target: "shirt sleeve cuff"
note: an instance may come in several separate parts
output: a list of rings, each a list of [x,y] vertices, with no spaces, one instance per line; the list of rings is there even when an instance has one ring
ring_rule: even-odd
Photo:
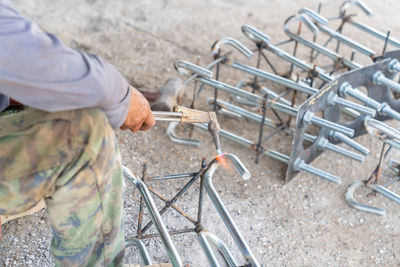
[[[2,94],[0,94],[0,112],[1,112],[6,109],[9,105],[10,103],[10,99],[9,97]]]
[[[131,97],[130,97],[132,92],[131,88],[127,82],[126,83],[126,92],[124,97],[118,105],[112,109],[104,109],[104,113],[105,112],[110,124],[114,130],[120,127],[124,122],[127,116],[129,109],[130,101]]]

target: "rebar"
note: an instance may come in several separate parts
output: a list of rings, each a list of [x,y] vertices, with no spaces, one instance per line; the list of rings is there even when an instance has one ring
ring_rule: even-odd
[[[241,252],[248,265],[252,266],[261,266],[256,259],[250,248],[243,237],[238,230],[229,213],[220,198],[212,182],[212,178],[214,173],[219,166],[221,161],[216,158],[209,164],[207,171],[204,174],[204,182],[205,190],[209,196],[214,206],[218,212],[225,225],[229,231],[237,246]],[[240,176],[244,179],[248,179],[251,175],[241,162],[237,157],[231,154],[223,153],[225,154],[220,155],[220,159],[228,161],[230,163],[232,163],[234,168]]]
[[[173,266],[175,267],[179,267],[183,266],[182,261],[173,243],[165,225],[161,218],[160,214],[159,214],[156,206],[151,196],[149,191],[143,182],[132,174],[129,169],[123,166],[123,172],[124,176],[134,184],[139,191],[143,198],[149,212],[149,213],[158,233],[159,238],[161,239]]]

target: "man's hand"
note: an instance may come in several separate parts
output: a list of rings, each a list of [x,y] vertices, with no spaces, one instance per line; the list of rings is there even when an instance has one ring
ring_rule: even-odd
[[[131,96],[129,109],[128,114],[123,124],[120,128],[124,130],[130,129],[133,133],[139,130],[147,130],[155,125],[155,121],[151,111],[150,106],[148,102],[145,98],[139,91],[132,87],[132,92]]]

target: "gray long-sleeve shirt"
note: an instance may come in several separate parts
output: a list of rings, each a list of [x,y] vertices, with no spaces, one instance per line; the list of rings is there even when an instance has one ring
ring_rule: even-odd
[[[131,91],[128,83],[114,67],[99,57],[94,55],[82,53],[67,47],[53,35],[43,31],[34,23],[21,15],[12,8],[8,0],[0,0],[0,112],[8,106],[10,97],[25,105],[38,109],[50,112],[96,107],[101,108],[107,116],[112,127],[116,128],[122,125],[127,115]]]

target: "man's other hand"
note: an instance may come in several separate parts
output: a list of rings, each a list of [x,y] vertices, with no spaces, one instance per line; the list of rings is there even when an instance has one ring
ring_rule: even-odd
[[[132,90],[129,109],[126,119],[123,124],[120,128],[124,130],[130,129],[133,133],[139,130],[147,130],[155,125],[155,121],[149,104],[145,97],[137,90],[131,86]]]
[[[11,98],[10,99],[10,106],[21,106],[22,104],[15,100]]]

